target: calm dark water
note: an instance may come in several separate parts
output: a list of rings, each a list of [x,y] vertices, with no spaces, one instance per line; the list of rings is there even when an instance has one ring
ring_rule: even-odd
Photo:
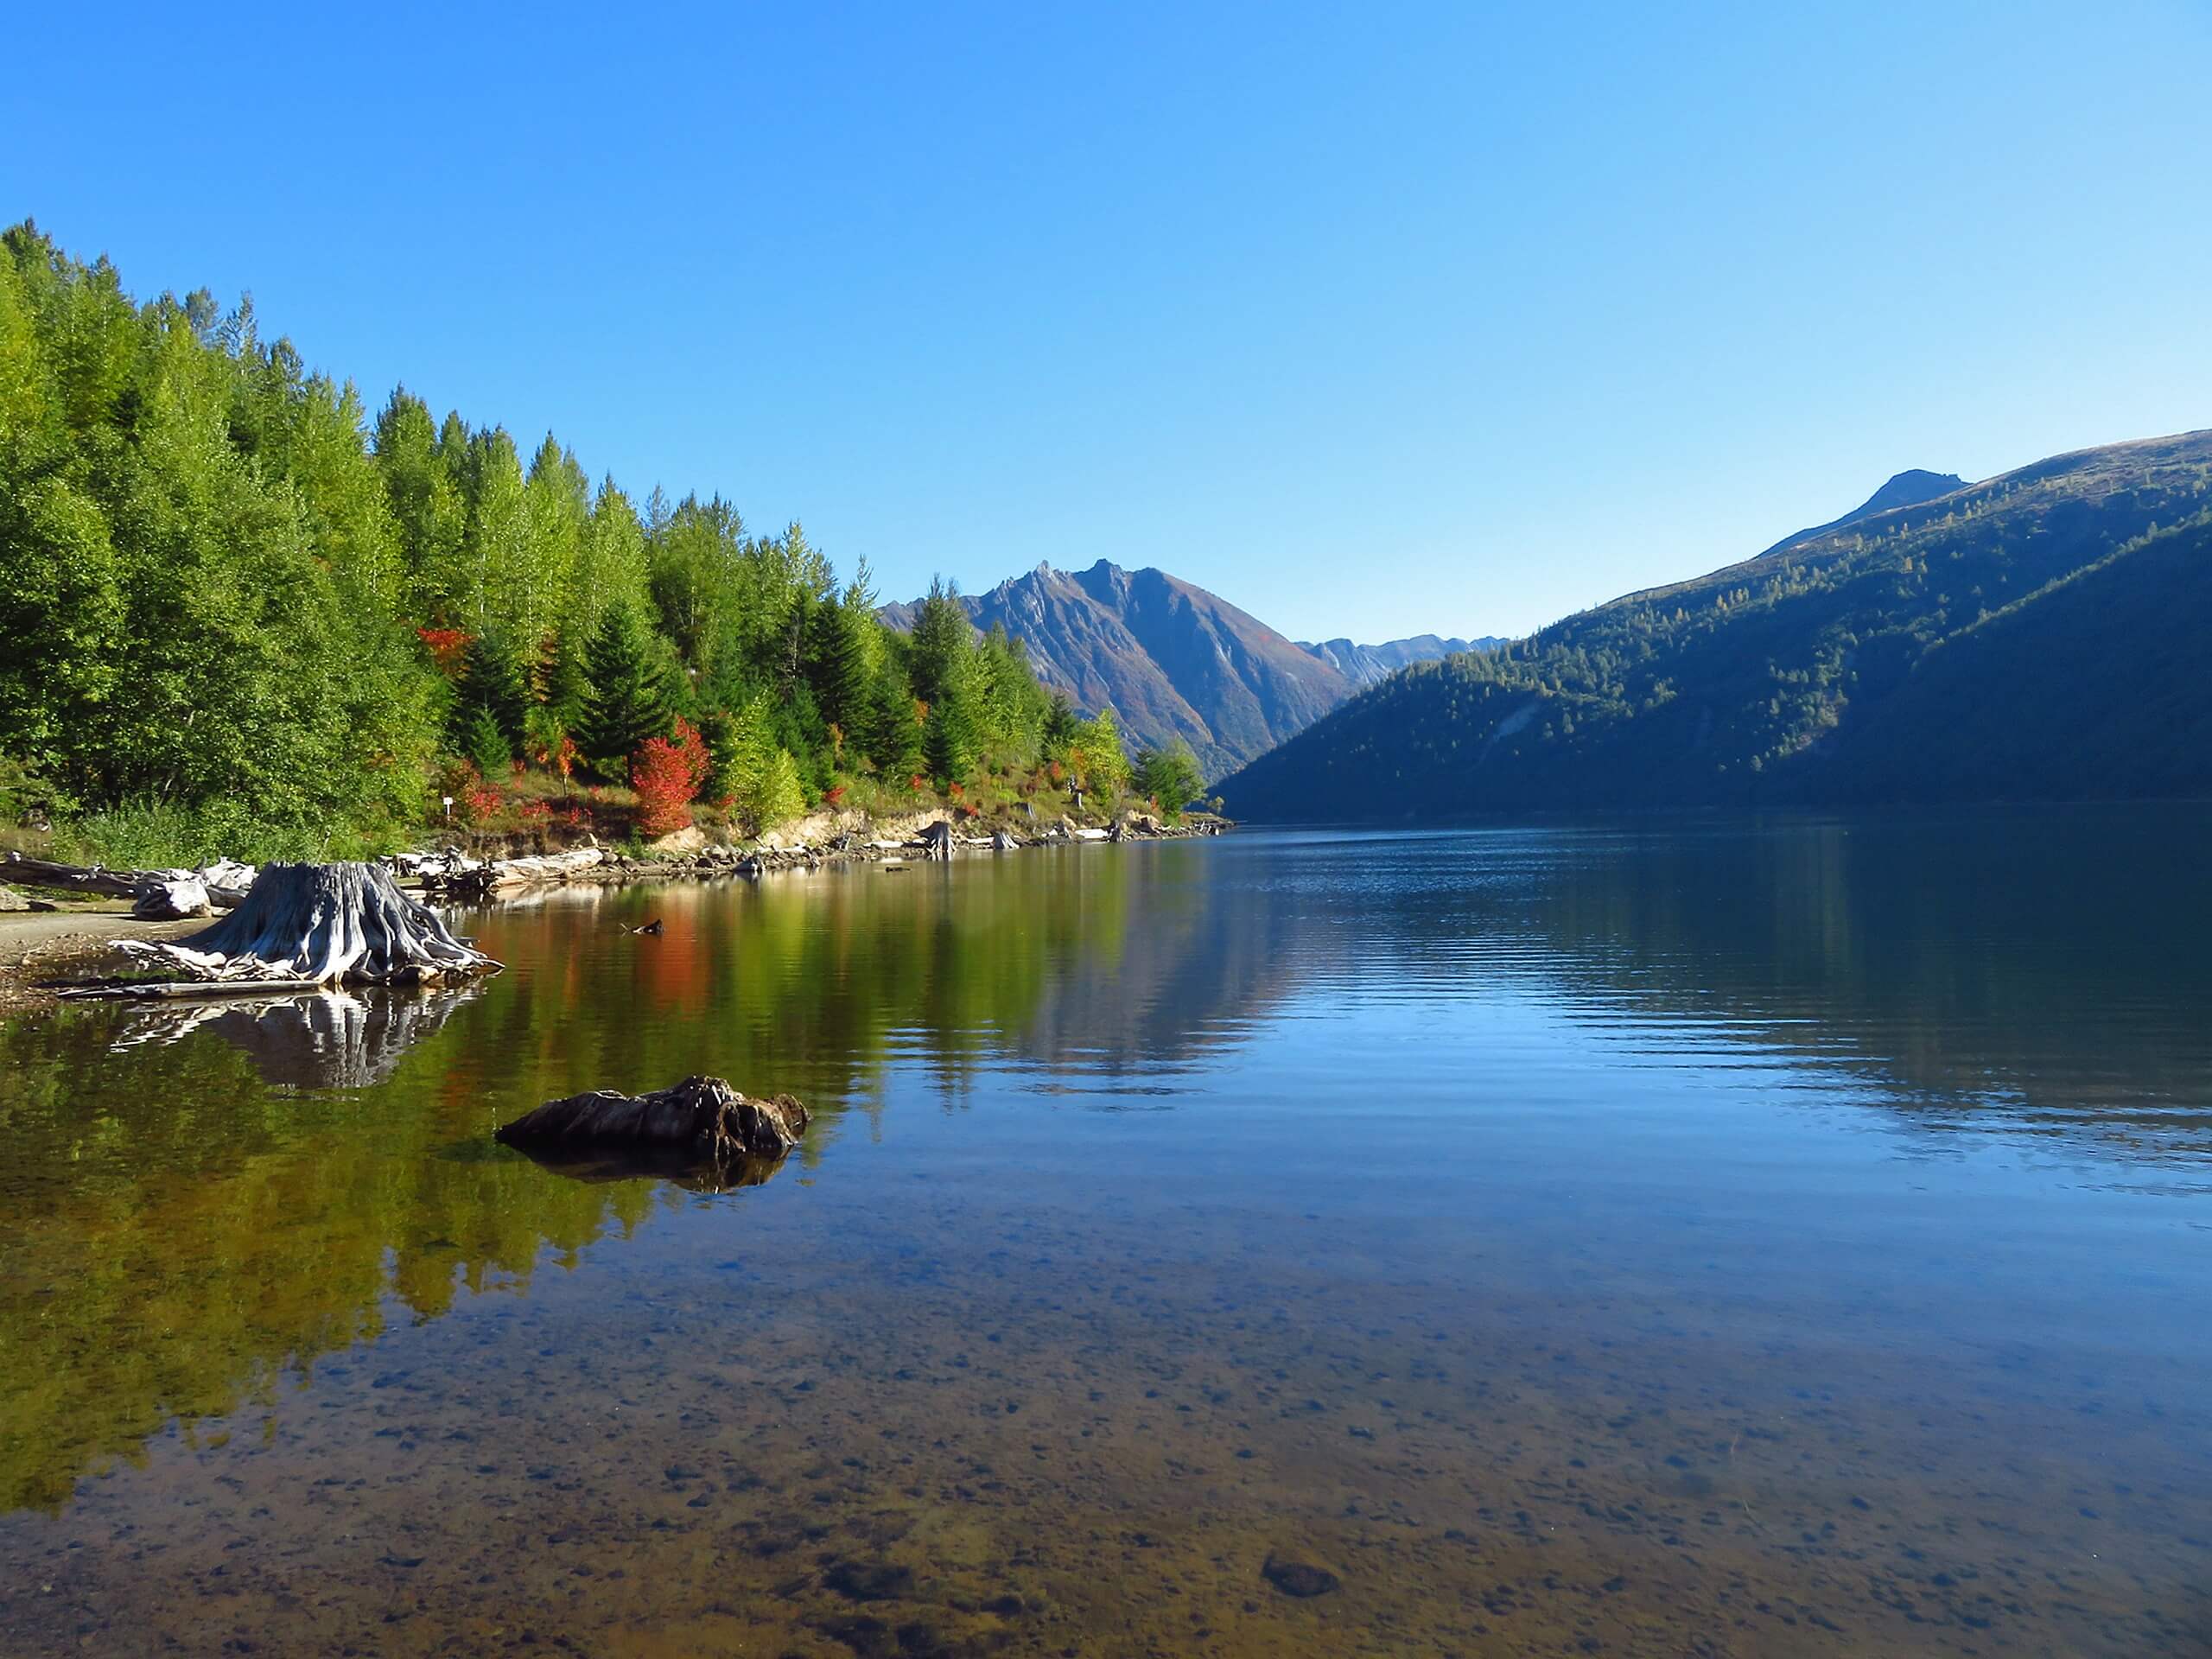
[[[1041,850],[892,875],[868,868],[724,887],[584,893],[467,918],[508,973],[454,1001],[372,998],[183,1017],[90,1008],[0,1031],[0,1651],[706,1654],[2180,1654],[2212,1652],[2212,822],[2197,811],[2060,814],[1327,836]],[[659,1086],[695,1071],[804,1097],[818,1114],[804,1147],[763,1185],[712,1196],[647,1179],[585,1185],[492,1146],[495,1124],[558,1094]]]

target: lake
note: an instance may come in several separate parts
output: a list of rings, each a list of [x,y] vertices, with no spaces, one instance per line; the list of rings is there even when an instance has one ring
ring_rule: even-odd
[[[78,1008],[0,1029],[0,1653],[1166,1654],[2206,1654],[2212,1643],[2212,812],[2085,810],[1856,819],[1690,820],[1409,835],[1303,833],[975,855],[894,875],[868,866],[722,886],[582,889],[460,918],[508,971],[461,996],[366,995],[261,1008]],[[696,1071],[802,1097],[817,1115],[803,1147],[761,1185],[716,1193],[654,1179],[583,1182],[493,1145],[495,1125],[561,1094],[660,1087]]]

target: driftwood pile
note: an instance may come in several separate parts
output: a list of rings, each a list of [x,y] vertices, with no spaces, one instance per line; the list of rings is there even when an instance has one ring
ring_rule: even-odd
[[[435,852],[400,855],[383,861],[397,875],[418,878],[426,893],[454,900],[483,900],[504,891],[563,882],[582,877],[607,862],[607,854],[594,845],[553,854],[486,861],[474,860],[453,848]]]
[[[0,871],[10,882],[53,890],[134,900],[134,915],[142,919],[170,919],[207,915],[216,909],[234,909],[244,903],[257,875],[255,867],[225,859],[195,870],[113,871],[99,866],[80,867],[32,858],[11,851]]]

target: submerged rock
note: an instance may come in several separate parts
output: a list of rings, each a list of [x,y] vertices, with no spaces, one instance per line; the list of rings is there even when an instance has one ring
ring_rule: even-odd
[[[632,1174],[695,1175],[715,1187],[759,1183],[798,1142],[810,1119],[804,1104],[788,1095],[757,1099],[745,1096],[719,1077],[691,1077],[670,1088],[635,1096],[603,1090],[551,1102],[500,1128],[495,1138],[544,1162],[575,1167],[573,1173],[607,1179]]]
[[[1284,1559],[1270,1554],[1262,1567],[1262,1575],[1278,1592],[1294,1598],[1309,1599],[1334,1592],[1340,1587],[1340,1580],[1332,1573],[1313,1564]]]

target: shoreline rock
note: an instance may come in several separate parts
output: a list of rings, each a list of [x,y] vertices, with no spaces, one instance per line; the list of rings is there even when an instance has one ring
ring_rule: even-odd
[[[1220,834],[1231,826],[1227,820],[1195,813],[1180,826],[1167,826],[1149,813],[1125,812],[1109,827],[1079,826],[1068,817],[1026,836],[1005,823],[975,825],[979,833],[968,832],[941,810],[911,819],[872,821],[855,814],[805,820],[827,832],[817,843],[772,835],[746,844],[707,842],[696,830],[655,844],[670,850],[639,859],[599,845],[506,859],[477,860],[455,845],[389,856],[383,861],[399,876],[420,878],[425,895],[447,902],[486,904],[549,887],[733,878],[753,880],[775,872],[869,861],[898,869],[911,860],[944,861],[963,850],[1005,852],[1053,844],[1200,838]]]

